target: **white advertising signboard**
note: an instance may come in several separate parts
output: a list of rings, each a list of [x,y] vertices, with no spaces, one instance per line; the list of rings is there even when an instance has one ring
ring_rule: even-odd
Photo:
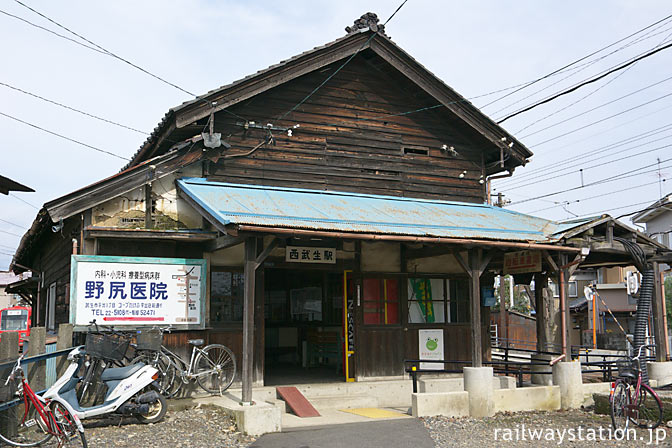
[[[425,330],[419,330],[419,360],[443,360],[444,356],[443,329],[427,329]],[[422,363],[421,361],[419,368],[422,370],[440,370],[444,369],[443,363]]]
[[[205,260],[72,255],[71,282],[70,321],[77,327],[86,327],[94,318],[98,324],[120,326],[164,325],[185,326],[192,328],[203,328],[205,307],[205,277],[207,270]]]

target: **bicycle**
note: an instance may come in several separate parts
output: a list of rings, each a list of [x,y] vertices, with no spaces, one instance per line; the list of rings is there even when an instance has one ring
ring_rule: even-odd
[[[163,332],[155,328],[147,330],[143,329],[136,332],[136,344],[131,344],[135,349],[135,355],[130,362],[131,365],[141,362],[154,367],[159,371],[159,377],[158,384],[160,393],[168,398],[172,397],[171,388],[174,382],[177,371],[173,362],[170,357],[161,351]]]
[[[87,443],[81,423],[78,417],[72,414],[64,404],[58,401],[42,398],[34,392],[28,383],[21,365],[24,355],[21,354],[4,384],[1,397],[4,402],[0,406],[0,439],[11,446],[28,447],[42,445],[55,438],[58,447],[71,443],[76,446],[87,447]]]
[[[159,343],[160,353],[170,358],[170,369],[174,370],[174,374],[166,374],[174,378],[164,393],[166,397],[174,397],[184,385],[194,380],[208,393],[221,394],[232,385],[236,372],[236,363],[235,356],[231,350],[222,344],[211,344],[201,348],[199,347],[204,344],[204,339],[194,339],[188,341],[192,348],[191,358],[188,363],[175,353]],[[173,327],[154,327],[154,330],[159,332],[161,341],[165,332],[170,332]],[[151,363],[151,359],[163,359],[160,355],[153,358],[143,358]]]
[[[640,347],[636,357],[627,357],[619,370],[619,378],[612,385],[610,393],[610,412],[613,426],[615,430],[627,430],[629,423],[631,422],[641,428],[654,429],[661,425],[663,414],[662,403],[655,391],[648,385],[642,383],[641,359],[642,349],[656,347],[652,345],[645,345]]]
[[[100,376],[105,369],[110,365],[123,360],[130,344],[130,338],[125,334],[110,327],[98,325],[94,319],[89,324],[86,336],[86,352],[89,357],[88,361],[85,363],[86,369],[83,380],[77,391],[77,397],[80,404],[85,404],[92,405],[101,399],[103,391],[100,388]],[[102,327],[106,332],[99,331]],[[92,332],[92,327],[96,328]]]

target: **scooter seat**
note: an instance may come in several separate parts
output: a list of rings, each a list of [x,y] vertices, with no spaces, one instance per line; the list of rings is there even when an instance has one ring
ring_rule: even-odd
[[[107,368],[102,372],[101,376],[101,380],[104,382],[114,380],[122,380],[132,375],[145,366],[146,365],[141,362],[129,366],[117,368]]]

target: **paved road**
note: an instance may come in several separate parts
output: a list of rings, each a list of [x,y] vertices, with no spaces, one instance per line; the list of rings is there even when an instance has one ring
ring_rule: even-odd
[[[264,435],[252,444],[250,448],[350,448],[356,447],[379,448],[434,448],[435,444],[421,421],[417,419],[398,419],[361,423],[347,424],[327,427],[296,430],[287,432]]]

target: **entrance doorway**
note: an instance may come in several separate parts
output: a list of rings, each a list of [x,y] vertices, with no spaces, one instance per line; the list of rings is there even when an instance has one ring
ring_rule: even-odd
[[[265,364],[264,381],[266,385],[283,385],[290,384],[344,381],[343,356],[343,274],[321,270],[273,269],[266,268],[264,276],[265,280],[264,314],[265,328]]]

